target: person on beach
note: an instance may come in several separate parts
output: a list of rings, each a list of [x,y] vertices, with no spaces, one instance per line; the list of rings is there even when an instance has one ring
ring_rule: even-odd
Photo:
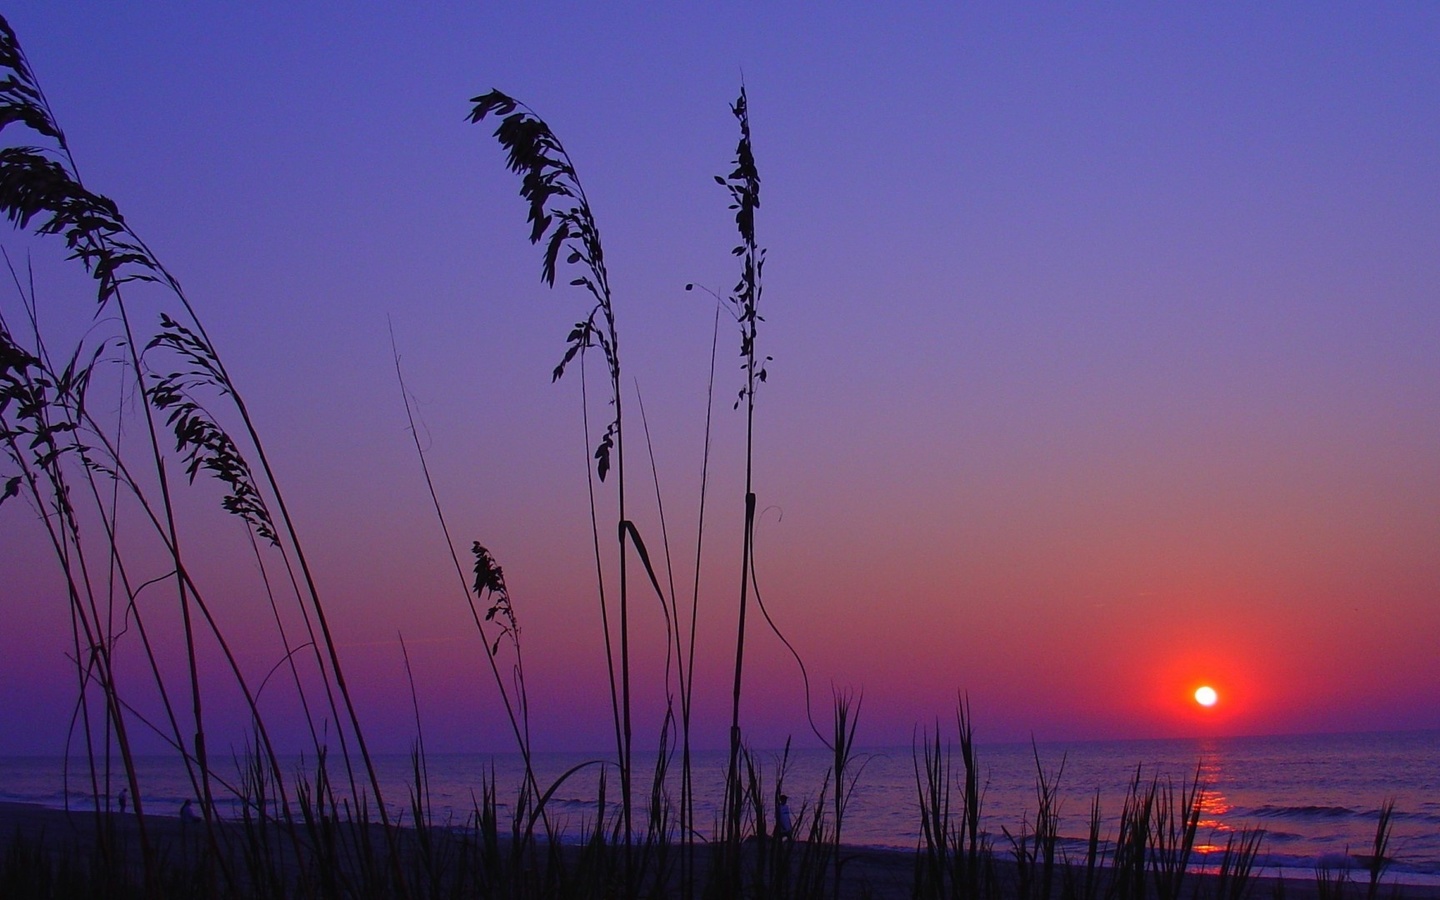
[[[197,817],[193,809],[192,802],[188,797],[182,804],[179,814],[182,824],[187,825],[196,821]]]
[[[118,806],[120,814],[124,815],[127,809],[128,795],[128,789],[122,788],[118,795]]]
[[[792,827],[792,818],[787,795],[781,794],[778,798],[776,810],[776,820],[775,835],[778,840],[793,840]]]

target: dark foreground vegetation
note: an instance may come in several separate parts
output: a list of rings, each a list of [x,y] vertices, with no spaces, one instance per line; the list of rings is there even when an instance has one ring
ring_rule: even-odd
[[[1196,841],[1204,790],[1196,780],[1181,786],[1135,774],[1114,834],[1103,834],[1098,800],[1092,807],[1084,850],[1073,855],[1061,847],[1055,801],[1059,775],[1037,767],[1035,814],[998,836],[981,831],[977,760],[962,706],[958,761],[941,740],[916,750],[916,786],[924,833],[916,852],[852,848],[836,843],[822,806],[801,810],[790,838],[766,829],[763,798],[772,786],[751,778],[744,791],[754,805],[736,859],[721,841],[701,844],[686,867],[679,866],[679,843],[654,837],[629,845],[618,839],[619,816],[606,810],[603,790],[590,823],[563,841],[549,829],[502,821],[489,783],[464,822],[411,826],[428,821],[419,757],[409,816],[388,827],[346,809],[312,803],[326,794],[324,768],[297,787],[302,817],[292,822],[270,813],[265,794],[252,795],[239,821],[201,823],[151,815],[146,822],[154,860],[141,853],[139,818],[121,813],[76,813],[0,804],[0,826],[11,834],[0,852],[0,897],[238,897],[604,898],[609,897],[953,898],[973,900],[1240,900],[1246,898],[1337,900],[1440,896],[1440,889],[1381,887],[1390,811],[1383,807],[1366,878],[1356,881],[1348,869],[1317,869],[1312,880],[1257,879],[1254,865],[1262,833],[1243,829],[1197,866]]]
[[[858,853],[844,844],[847,803],[862,772],[853,751],[860,702],[837,692],[827,726],[811,726],[833,756],[822,784],[803,786],[814,804],[794,810],[791,835],[776,834],[786,767],[764,776],[748,751],[742,726],[747,625],[755,609],[773,631],[756,584],[753,553],[757,493],[751,477],[756,403],[770,360],[758,349],[764,254],[755,234],[760,187],[744,90],[730,109],[740,132],[729,174],[717,177],[734,214],[739,275],[732,291],[714,295],[717,328],[724,312],[738,325],[742,380],[733,406],[746,414],[744,514],[738,581],[727,773],[719,822],[696,822],[690,740],[710,440],[702,460],[691,586],[677,589],[658,477],[634,477],[633,410],[642,410],[622,375],[619,323],[597,222],[571,158],[545,121],[498,90],[473,98],[469,120],[490,125],[516,176],[546,284],[567,283],[587,304],[564,342],[554,379],[579,366],[589,447],[596,584],[616,744],[581,838],[563,840],[546,804],[562,781],[542,785],[534,775],[518,607],[495,557],[477,540],[464,563],[433,483],[437,531],[454,563],[457,597],[466,607],[527,774],[517,786],[485,782],[464,822],[436,822],[429,799],[423,735],[417,712],[413,781],[404,815],[382,792],[330,622],[331,615],[250,412],[185,291],[107,197],[90,190],[12,29],[0,22],[0,209],[18,231],[58,244],[91,278],[93,325],[74,340],[54,335],[27,262],[5,254],[15,298],[0,309],[0,502],[29,504],[63,577],[77,687],[70,753],[86,759],[85,783],[101,812],[74,814],[12,809],[0,865],[0,897],[809,897],[888,896],[1092,900],[1237,899],[1251,893],[1259,832],[1234,833],[1210,876],[1192,877],[1202,786],[1135,777],[1115,834],[1103,834],[1097,801],[1084,854],[1060,853],[1055,798],[1059,775],[1037,767],[1036,815],[997,837],[979,829],[982,793],[967,706],[961,701],[958,736],[925,735],[915,750],[916,798],[922,838],[915,854]],[[273,668],[249,672],[232,649],[225,610],[189,555],[194,508],[179,493],[217,486],[220,508],[247,525],[239,552],[258,573],[250,606],[274,622]],[[163,740],[185,767],[198,812],[192,822],[159,817],[145,807],[133,748],[139,731]],[[308,725],[307,772],[287,772],[257,697],[266,686]],[[207,744],[216,692],[243,698],[251,741],[237,770]],[[664,616],[665,669],[643,676],[633,670],[631,638],[639,597]],[[637,725],[659,741],[654,771],[636,771],[633,689],[647,678],[670,699],[662,720]],[[1383,816],[1365,891],[1340,875],[1318,877],[1313,889],[1324,898],[1376,893],[1388,827]],[[661,526],[648,545],[633,512],[642,501]],[[215,798],[238,798],[243,814],[221,821]],[[132,800],[128,812],[110,811],[120,789]],[[416,440],[417,458],[429,482],[424,447]],[[156,649],[183,646],[183,660]],[[587,377],[605,387],[591,399]]]

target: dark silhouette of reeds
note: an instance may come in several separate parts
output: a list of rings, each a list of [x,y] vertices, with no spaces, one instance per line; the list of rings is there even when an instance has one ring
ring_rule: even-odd
[[[1226,846],[1217,869],[1214,896],[1219,900],[1241,900],[1250,892],[1255,861],[1264,835],[1263,831],[1257,828],[1246,827],[1237,832],[1231,832],[1227,838]]]
[[[1378,894],[1380,877],[1389,862],[1387,855],[1395,805],[1394,798],[1383,801],[1377,813],[1377,824],[1370,855],[1366,863],[1368,877],[1367,900],[1374,900]]]
[[[767,619],[755,568],[755,395],[771,358],[757,352],[764,257],[754,229],[760,186],[744,89],[730,108],[741,132],[726,187],[739,236],[740,279],[719,302],[739,323],[746,422],[743,538],[724,800],[708,841],[697,826],[690,741],[709,441],[708,420],[689,622],[679,612],[649,425],[639,404],[661,523],[666,583],[630,515],[618,329],[598,226],[572,161],[546,122],[498,90],[471,99],[470,122],[490,120],[527,204],[531,243],[543,246],[541,279],[552,288],[563,265],[592,305],[569,332],[553,380],[594,349],[602,355],[612,412],[592,450],[586,396],[584,428],[595,480],[616,473],[617,590],[609,591],[592,480],[591,519],[619,784],[619,802],[610,801],[610,763],[583,762],[543,786],[534,774],[518,610],[496,557],[477,540],[462,564],[419,441],[416,450],[460,587],[526,769],[513,803],[503,804],[493,767],[463,821],[436,821],[415,683],[410,683],[416,722],[407,801],[397,816],[386,802],[303,544],[248,409],[185,292],[107,198],[84,186],[69,147],[7,21],[0,19],[0,130],[42,143],[0,148],[0,209],[15,227],[58,240],[93,279],[95,315],[119,325],[61,350],[43,332],[34,280],[6,257],[25,322],[0,317],[0,447],[7,465],[0,500],[30,503],[64,576],[78,695],[74,718],[96,807],[90,852],[53,852],[17,837],[0,854],[2,896],[459,897],[840,897],[849,884],[844,826],[866,762],[856,751],[860,695],[835,690],[828,736],[809,723],[831,754],[826,774],[795,810],[788,835],[772,827],[790,775],[789,743],[771,768],[744,740],[741,714],[750,599]],[[938,728],[918,741],[914,761],[920,828],[912,895],[918,898],[1117,900],[1182,900],[1192,863],[1204,789],[1198,776],[1179,789],[1135,770],[1113,840],[1103,834],[1099,797],[1091,804],[1084,854],[1071,860],[1060,849],[1060,766],[1048,773],[1036,748],[1036,814],[1005,834],[1011,859],[1006,864],[980,823],[984,790],[969,702],[957,704],[959,762]],[[238,662],[208,588],[193,573],[177,491],[207,481],[220,488],[220,510],[241,519],[279,645],[276,663],[257,685]],[[638,562],[664,616],[666,710],[654,729],[656,753],[647,791],[635,781],[630,564]],[[160,821],[146,808],[132,745],[136,727],[158,734],[183,762],[202,816],[198,825]],[[199,663],[214,652],[246,704],[250,738],[228,773],[207,743],[209,684]],[[286,772],[259,703],[261,692],[278,672],[303,709],[310,741],[300,772]],[[571,844],[547,811],[558,790],[591,766],[599,769],[594,811]],[[1246,897],[1262,832],[1231,834],[1212,882],[1217,899]],[[1385,866],[1394,802],[1379,810],[1366,897],[1375,900]],[[154,633],[169,624],[184,637],[184,673],[178,677],[159,660]],[[167,560],[159,575],[136,564],[125,548],[142,539]],[[1348,874],[1320,870],[1316,882],[1324,899],[1349,892]],[[117,782],[127,789],[134,815],[118,820],[107,807]],[[142,683],[115,662],[116,653],[137,644]],[[238,818],[219,820],[216,794],[239,800]],[[677,736],[681,764],[679,798],[670,791]],[[140,397],[138,428],[127,405],[100,399]],[[408,418],[411,411],[397,352],[394,360]],[[167,604],[147,601],[162,589],[174,595]]]
[[[1395,803],[1394,799],[1385,799],[1376,811],[1376,828],[1368,854],[1358,854],[1350,858],[1347,847],[1346,862],[1323,857],[1314,869],[1315,892],[1319,900],[1357,900],[1361,892],[1351,873],[1350,861],[1360,863],[1368,878],[1363,892],[1366,900],[1374,900],[1379,896],[1381,876],[1390,863],[1388,853]],[[1400,895],[1397,888],[1393,894]]]
[[[640,562],[665,618],[667,709],[659,734],[663,760],[674,746],[669,734],[677,727],[676,696],[669,692],[672,659],[678,680],[681,782],[677,830],[680,836],[682,881],[688,891],[693,882],[695,831],[690,743],[700,555],[704,531],[704,506],[709,456],[708,424],[695,564],[697,579],[692,599],[687,643],[674,588],[663,502],[651,452],[668,587],[663,586],[638,528],[628,515],[621,369],[615,311],[597,224],[572,160],[550,127],[531,110],[498,90],[473,98],[470,122],[499,119],[493,134],[506,152],[508,169],[521,176],[521,196],[527,203],[531,243],[543,244],[541,279],[553,288],[561,260],[578,271],[569,284],[585,290],[593,304],[588,314],[570,330],[562,358],[551,375],[557,381],[577,357],[583,367],[587,351],[598,347],[604,359],[610,387],[607,403],[614,411],[594,450],[595,477],[604,482],[614,459],[619,506],[618,611],[618,639],[612,639],[610,608],[592,484],[591,511],[597,578],[616,736],[616,759],[621,781],[620,804],[627,860],[635,837],[629,560]],[[755,502],[753,476],[754,391],[768,375],[755,349],[763,254],[756,243],[754,223],[759,200],[759,177],[752,150],[746,97],[743,90],[731,110],[741,129],[732,173],[715,179],[729,191],[741,242],[732,252],[742,260],[742,274],[732,294],[723,301],[739,324],[745,382],[734,405],[747,404],[745,520],[729,758],[723,823],[726,863],[720,867],[737,884],[746,805],[740,768],[743,747],[740,720],[747,607],[752,584]],[[651,808],[660,784],[661,768],[652,781]],[[640,408],[647,449],[651,444],[642,404]],[[581,376],[587,435],[589,406]],[[650,834],[641,846],[647,854],[655,835]]]
[[[598,585],[616,731],[624,839],[628,852],[633,840],[633,735],[630,654],[629,560],[631,543],[639,535],[627,516],[627,504],[622,377],[615,312],[598,226],[572,160],[548,125],[525,106],[497,90],[473,98],[469,121],[477,124],[492,116],[500,120],[493,134],[506,151],[508,168],[522,178],[520,194],[527,201],[531,243],[546,245],[542,257],[542,280],[553,288],[560,262],[579,271],[569,284],[588,293],[594,305],[567,335],[565,352],[551,375],[558,382],[572,361],[598,346],[605,362],[610,388],[609,403],[614,413],[594,450],[595,474],[602,482],[614,465],[618,503],[618,684],[604,576],[596,529]]]
[[[731,110],[741,129],[732,172],[725,178],[716,175],[716,181],[726,187],[731,197],[740,242],[732,252],[742,260],[742,273],[730,297],[741,331],[741,353],[746,381],[736,400],[736,406],[743,402],[746,408],[745,484],[742,554],[730,735],[730,753],[727,774],[726,840],[737,853],[740,837],[740,815],[741,790],[739,764],[742,742],[740,720],[746,628],[753,548],[756,501],[753,482],[754,403],[756,386],[767,378],[763,364],[757,363],[756,348],[764,255],[756,243],[755,215],[760,203],[760,181],[752,150],[747,98],[743,88]]]
[[[1056,852],[1059,835],[1059,814],[1058,785],[1064,769],[1064,759],[1053,774],[1047,773],[1040,759],[1038,748],[1032,744],[1036,767],[1036,810],[1033,822],[1022,820],[1019,831],[1013,834],[1007,829],[1002,828],[1014,858],[1016,871],[1016,897],[1020,900],[1047,900],[1051,897],[1057,861]]]
[[[1059,785],[1064,769],[1063,759],[1053,774],[1045,770],[1036,747],[1035,816],[1013,833],[1002,826],[1013,865],[1001,866],[990,838],[980,827],[983,794],[968,703],[963,696],[958,703],[959,771],[953,766],[954,754],[937,729],[917,743],[914,757],[921,826],[915,864],[915,898],[1048,900],[1058,893],[1062,900],[1145,900],[1149,898],[1179,899],[1191,864],[1205,789],[1198,774],[1177,792],[1169,781],[1154,777],[1147,782],[1138,767],[1128,787],[1113,841],[1105,836],[1099,795],[1090,804],[1082,856],[1073,859],[1059,849],[1060,829]],[[1264,832],[1247,829],[1232,833],[1214,868],[1213,880],[1196,887],[1194,895],[1240,900],[1253,888],[1252,872]]]
[[[272,552],[289,578],[309,640],[296,646],[281,626],[282,663],[292,664],[299,650],[312,650],[357,810],[369,808],[352,766],[352,743],[382,823],[388,816],[317,588],[289,512],[247,408],[181,286],[123,219],[116,204],[82,184],[73,156],[8,22],[0,21],[0,129],[25,128],[45,146],[13,145],[0,150],[0,208],[15,227],[59,239],[94,281],[96,320],[118,322],[116,333],[97,338],[87,335],[58,363],[39,324],[35,291],[10,268],[31,329],[28,348],[11,321],[0,320],[4,361],[0,392],[5,454],[19,473],[6,478],[3,499],[23,497],[39,512],[67,585],[80,696],[76,710],[96,798],[111,796],[109,761],[118,755],[137,819],[148,887],[157,888],[157,863],[143,825],[146,812],[135,773],[129,730],[134,722],[157,730],[179,752],[190,776],[212,852],[217,841],[213,814],[216,777],[207,732],[200,654],[209,646],[221,656],[250,711],[259,748],[278,771],[277,758],[253,688],[233,655],[223,628],[188,564],[175,498],[177,462],[191,485],[204,473],[223,485],[222,509],[246,522],[253,552]],[[141,591],[171,588],[185,649],[185,680],[178,689],[164,676],[150,637],[156,607],[137,603]],[[144,652],[164,724],[154,725],[133,706],[135,689],[118,680],[112,656],[132,626]],[[94,398],[100,367],[119,382],[118,396],[138,395],[143,446],[137,451],[124,442],[124,405],[106,411]],[[143,532],[169,559],[169,572],[138,581],[116,536],[123,527],[130,542]],[[129,293],[148,288],[146,309],[163,303],[154,332],[144,332]],[[234,878],[222,856],[211,853],[219,869],[204,872],[210,886]],[[247,450],[222,423],[218,409],[238,421]],[[189,720],[182,724],[178,695],[188,700]],[[309,719],[318,754],[322,750],[313,718]],[[162,431],[174,442],[172,454],[165,451]],[[269,578],[265,589],[275,610]],[[101,852],[110,854],[101,832]]]
[[[915,896],[923,898],[965,898],[979,900],[995,895],[996,883],[991,839],[979,829],[982,793],[969,700],[962,695],[957,703],[957,723],[961,764],[959,773],[954,770],[952,747],[942,739],[938,724],[933,735],[923,736],[915,768],[921,823],[921,837],[916,859]],[[960,792],[958,808],[953,804],[953,790],[958,787]]]

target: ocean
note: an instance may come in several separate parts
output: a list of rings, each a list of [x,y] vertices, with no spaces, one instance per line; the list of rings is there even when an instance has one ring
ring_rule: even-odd
[[[1001,852],[1008,848],[1004,830],[1015,833],[1035,816],[1036,762],[1059,780],[1061,846],[1073,856],[1081,855],[1092,800],[1099,795],[1107,836],[1113,836],[1126,791],[1139,769],[1142,779],[1169,779],[1179,791],[1198,773],[1206,793],[1194,867],[1203,867],[1207,848],[1223,849],[1228,835],[1245,828],[1264,830],[1258,861],[1260,874],[1312,879],[1317,866],[1353,866],[1357,879],[1367,877],[1351,855],[1370,853],[1381,804],[1395,801],[1385,882],[1440,885],[1440,732],[1405,733],[1100,742],[979,746],[977,755],[983,784],[982,825]],[[919,824],[915,763],[909,747],[857,752],[858,775],[844,822],[842,838],[846,844],[909,850],[917,847]],[[486,776],[497,780],[502,808],[518,787],[523,769],[517,755],[435,754],[427,758],[432,811],[437,823],[463,824]],[[71,760],[67,791],[64,760],[56,758],[0,757],[0,800],[92,810],[92,794],[84,764]],[[556,789],[548,808],[573,832],[595,819],[599,764],[582,767]],[[140,776],[147,811],[173,815],[192,789],[173,758],[143,759]],[[802,817],[818,796],[829,760],[826,750],[792,751],[783,782],[792,809]],[[703,833],[712,831],[723,789],[726,753],[706,751],[696,757],[697,819]],[[407,817],[412,764],[408,755],[387,755],[376,758],[387,801],[399,817]],[[536,756],[537,774],[543,787],[594,756],[548,753]],[[770,786],[781,758],[778,752],[756,751],[753,755]],[[636,758],[636,783],[648,785],[653,759]],[[608,776],[607,794],[613,800],[619,783],[612,769]],[[233,799],[218,802],[221,816],[237,812]],[[234,762],[218,767],[223,778],[238,770]],[[119,791],[118,779],[107,796]]]

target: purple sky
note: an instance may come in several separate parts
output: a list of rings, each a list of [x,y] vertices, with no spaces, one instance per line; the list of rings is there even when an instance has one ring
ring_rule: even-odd
[[[477,4],[471,10],[16,2],[6,8],[92,189],[110,196],[188,290],[260,422],[333,610],[366,716],[384,748],[405,749],[413,726],[396,634],[410,642],[428,737],[438,749],[507,749],[409,441],[389,344],[391,322],[458,546],[482,540],[505,565],[524,630],[538,740],[548,747],[605,747],[610,735],[589,544],[578,377],[549,382],[584,297],[542,287],[517,186],[487,128],[464,124],[470,97],[496,87],[526,102],[553,126],[576,162],[605,238],[628,376],[645,397],[682,584],[689,580],[713,310],[684,283],[734,284],[733,225],[714,175],[727,171],[737,134],[727,106],[745,81],[763,183],[759,240],[768,248],[761,350],[775,357],[757,407],[758,573],[771,613],[803,653],[825,709],[830,683],[864,691],[863,742],[903,743],[969,691],[983,738],[1051,739],[1440,727],[1440,302],[1440,7],[1418,3],[916,7]],[[0,753],[58,750],[69,718],[68,617],[28,509],[11,502],[0,520]],[[722,330],[700,677],[705,742],[723,743],[738,563],[743,421],[728,403],[740,385],[734,328]],[[760,744],[805,732],[798,677],[781,645],[757,629],[750,654],[749,728]],[[56,322],[78,334],[94,306],[37,250],[37,282]],[[239,586],[228,610],[257,679],[277,661]],[[657,617],[645,609],[639,657],[655,685]],[[1200,716],[1184,698],[1202,680],[1217,684],[1223,703]],[[214,551],[214,578],[242,580],[247,561]],[[653,547],[660,542],[648,499],[638,519]],[[12,255],[33,244],[7,233]]]

